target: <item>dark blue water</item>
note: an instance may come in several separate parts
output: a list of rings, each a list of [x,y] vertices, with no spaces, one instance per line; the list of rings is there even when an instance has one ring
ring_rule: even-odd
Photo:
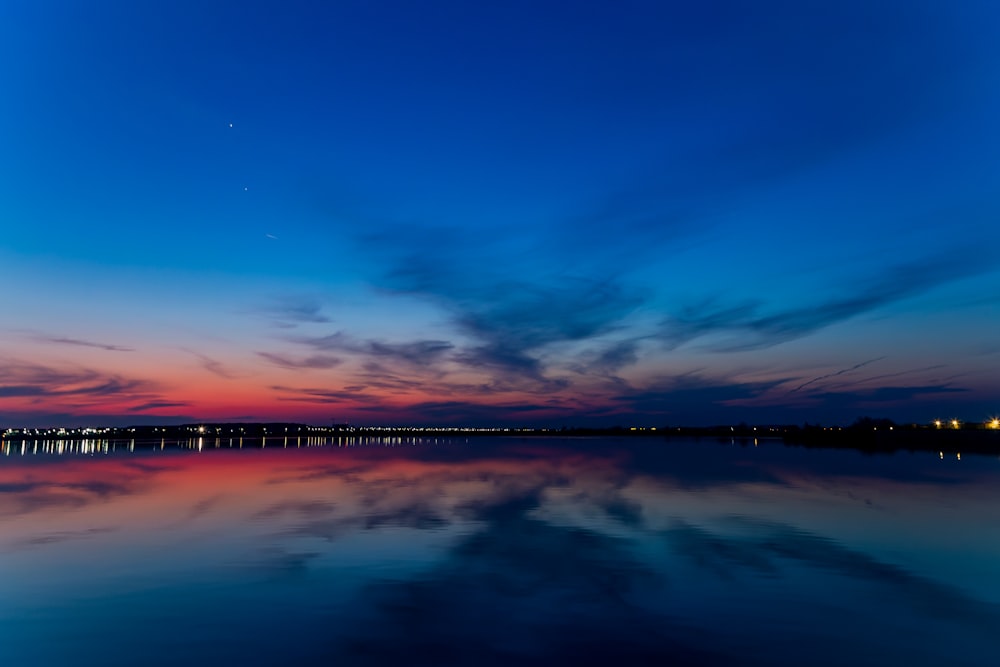
[[[8,443],[0,460],[0,665],[265,665],[498,664],[997,665],[1000,652],[1000,462],[996,457],[927,453],[870,456],[856,451],[790,449],[776,442],[738,443],[621,439],[349,440],[318,448],[300,440],[239,448],[206,440],[201,450],[69,444],[60,456],[32,443]]]

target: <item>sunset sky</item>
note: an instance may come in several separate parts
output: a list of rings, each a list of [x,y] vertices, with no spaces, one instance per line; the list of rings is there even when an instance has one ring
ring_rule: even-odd
[[[862,414],[924,423],[938,417],[984,420],[1000,410],[1000,4],[991,1],[679,2],[76,2],[12,0],[0,8],[0,427],[287,419],[319,424],[699,425],[744,421],[849,423]]]

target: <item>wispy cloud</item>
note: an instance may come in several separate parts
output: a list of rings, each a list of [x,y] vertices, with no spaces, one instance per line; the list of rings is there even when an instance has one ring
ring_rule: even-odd
[[[191,349],[181,348],[186,352],[192,355],[198,359],[201,367],[210,373],[224,379],[236,379],[240,376],[230,369],[220,361]]]
[[[737,406],[742,401],[757,398],[783,383],[784,379],[765,381],[737,381],[704,377],[697,374],[682,374],[647,386],[630,388],[612,397],[612,404],[617,405],[619,412],[658,417],[677,423],[703,423],[724,414],[732,420],[746,417]]]
[[[297,388],[279,385],[272,385],[271,389],[279,393],[278,401],[287,401],[326,404],[340,404],[353,405],[357,404],[380,405],[384,402],[381,397],[362,391],[341,390],[318,387]]]
[[[37,342],[93,348],[117,352],[134,352],[135,348],[124,346],[62,336],[49,335],[40,333],[30,333],[28,337]]]
[[[275,326],[281,328],[294,328],[301,324],[322,323],[327,323],[331,321],[329,317],[322,312],[323,306],[318,298],[306,295],[283,295],[274,297],[266,303],[250,309],[251,313],[258,315],[267,319]]]
[[[300,370],[309,369],[328,369],[333,368],[343,363],[341,358],[328,355],[313,355],[302,358],[296,358],[275,353],[263,352],[257,352],[257,355],[273,364],[284,368]]]
[[[98,397],[138,395],[145,394],[158,388],[157,384],[144,380],[124,377],[84,368],[67,368],[61,369],[38,364],[25,363],[7,359],[0,359],[0,397],[52,397],[83,396]]]
[[[795,392],[799,391],[806,387],[823,380],[844,375],[860,369],[871,364],[882,360],[887,357],[882,356],[865,361],[844,369],[834,372],[815,377],[799,385],[790,391]]]
[[[365,340],[352,337],[342,332],[337,332],[329,335],[314,337],[297,337],[290,340],[318,350],[347,352],[381,359],[387,361],[403,362],[418,366],[426,366],[440,361],[454,346],[449,342],[441,340],[421,340],[397,343],[373,339]]]
[[[875,387],[870,389],[862,389],[854,391],[828,391],[811,394],[811,398],[819,399],[826,407],[836,407],[841,406],[859,408],[880,404],[902,403],[927,396],[938,396],[968,392],[964,388],[941,384],[936,385],[894,386]]]
[[[156,400],[139,404],[128,408],[128,412],[142,412],[150,410],[155,410],[167,408],[182,407],[188,407],[189,403],[161,400]]]
[[[135,423],[147,418],[144,412],[163,408],[182,407],[187,404],[166,398],[165,389],[160,383],[73,365],[60,366],[26,363],[0,357],[0,408],[4,422],[10,420],[20,424],[53,425],[64,425],[104,423]],[[176,421],[178,416],[158,415],[150,418],[162,421]]]
[[[741,304],[725,305],[713,300],[685,308],[663,323],[663,338],[673,345],[680,345],[702,337],[723,335],[724,339],[706,344],[709,349],[721,352],[735,352],[767,348],[808,335],[830,326],[928,291],[949,282],[977,275],[993,268],[993,261],[956,249],[952,249],[924,259],[892,267],[866,284],[859,285],[849,294],[802,306],[787,308],[765,314],[762,302],[745,302]]]
[[[454,322],[461,334],[475,343],[456,352],[455,360],[467,366],[484,368],[496,373],[547,382],[544,350],[549,346],[581,341],[614,331],[645,299],[644,292],[626,286],[618,280],[575,277],[556,277],[545,283],[534,283],[503,281],[477,283],[452,274],[450,269],[421,260],[399,267],[390,280],[400,291],[435,301],[452,313]]]

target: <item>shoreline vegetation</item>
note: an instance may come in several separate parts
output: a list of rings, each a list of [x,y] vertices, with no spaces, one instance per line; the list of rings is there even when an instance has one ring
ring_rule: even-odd
[[[670,440],[676,438],[706,439],[745,445],[755,444],[762,440],[781,440],[787,445],[808,447],[854,449],[873,452],[916,451],[957,451],[1000,455],[1000,429],[996,420],[981,423],[937,422],[929,424],[896,424],[888,420],[865,417],[846,427],[813,425],[727,425],[704,427],[667,426],[659,427],[634,427],[618,426],[603,428],[564,427],[560,428],[355,426],[344,424],[321,426],[282,422],[258,423],[198,423],[163,426],[154,426],[6,429],[0,432],[0,440],[9,443],[16,441],[59,441],[88,439],[126,440],[140,446],[157,446],[166,441],[212,440],[237,438],[268,441],[288,438],[379,437],[488,437],[492,436],[547,437],[621,437]]]

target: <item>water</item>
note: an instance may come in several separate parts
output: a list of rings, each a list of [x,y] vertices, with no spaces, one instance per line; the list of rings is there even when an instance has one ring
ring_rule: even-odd
[[[996,665],[1000,649],[1000,459],[925,452],[873,456],[854,451],[787,448],[777,442],[743,443],[646,439],[479,438],[447,440],[392,438],[333,442],[298,440],[236,444],[208,441],[145,447],[126,442],[63,443],[8,443],[0,460],[0,664],[27,667],[41,665],[518,664]]]

